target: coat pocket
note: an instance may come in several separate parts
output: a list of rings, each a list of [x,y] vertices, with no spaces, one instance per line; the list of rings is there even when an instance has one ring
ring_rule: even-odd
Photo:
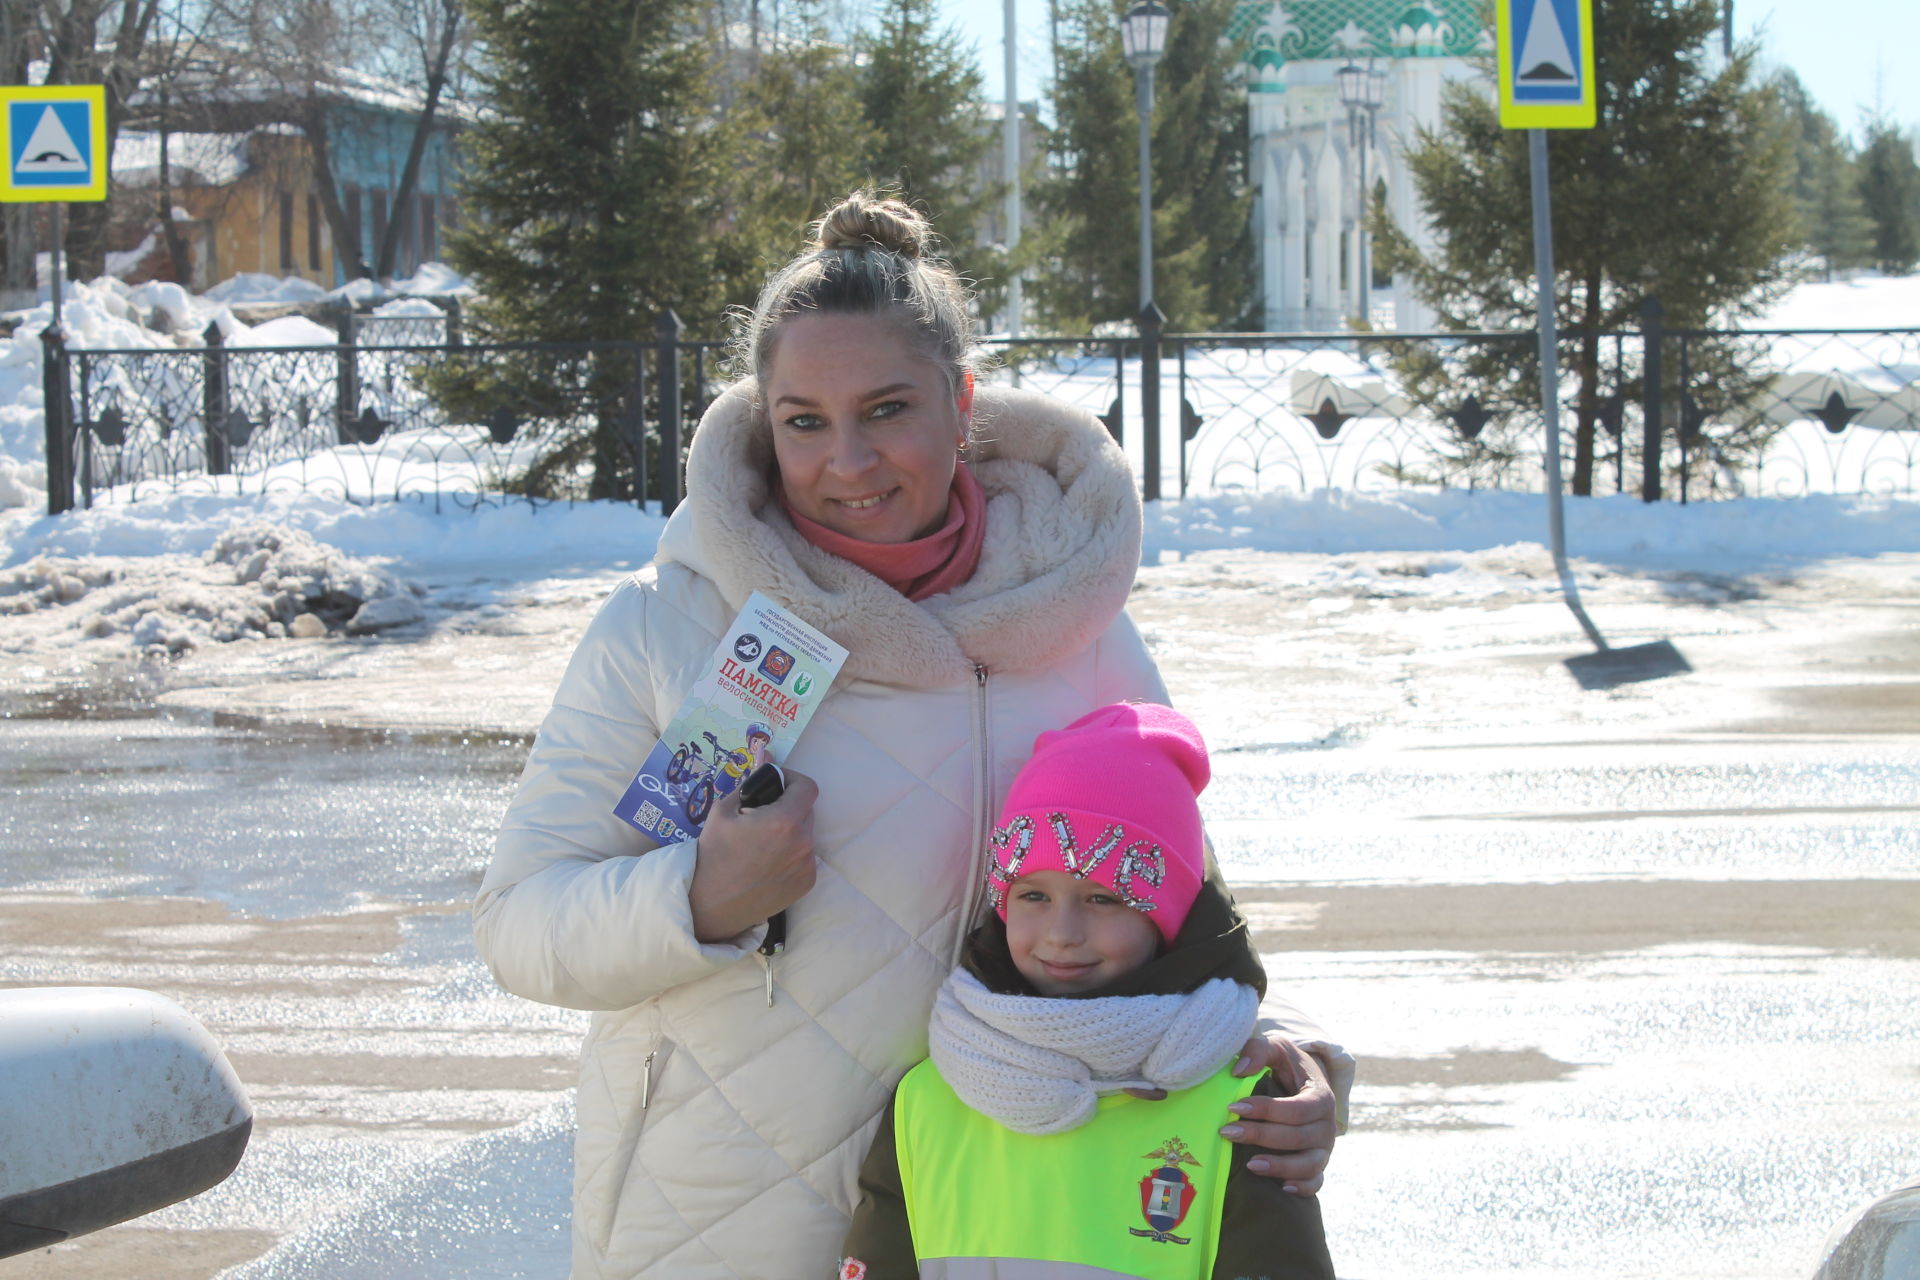
[[[604,1256],[610,1248],[651,1108],[659,1100],[659,1082],[675,1045],[663,1035],[659,1008],[648,1006],[633,1034],[587,1046],[595,1068],[583,1073],[574,1188],[576,1231],[584,1229],[596,1252]],[[586,1091],[597,1090],[591,1105]]]

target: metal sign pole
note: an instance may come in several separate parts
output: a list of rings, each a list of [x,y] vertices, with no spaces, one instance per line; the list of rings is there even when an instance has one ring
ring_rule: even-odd
[[[64,231],[63,204],[56,202],[52,204],[52,240],[50,256],[50,281],[52,312],[52,324],[55,331],[60,331],[62,323],[62,287],[64,270],[63,251]]]
[[[1527,130],[1535,259],[1549,541],[1564,600],[1597,652],[1568,660],[1566,664],[1583,687],[1594,688],[1688,671],[1689,665],[1668,640],[1612,649],[1582,607],[1567,559],[1562,490],[1556,329],[1547,128],[1594,129],[1599,124],[1592,0],[1495,0],[1496,67],[1498,74],[1498,115],[1502,128]]]
[[[1549,176],[1546,130],[1528,129],[1538,320],[1542,409],[1545,421],[1545,464],[1550,548],[1565,602],[1597,652],[1568,659],[1566,665],[1583,688],[1601,688],[1691,671],[1690,665],[1669,640],[1611,648],[1582,606],[1566,554],[1560,447],[1556,321]]]
[[[1557,336],[1547,140],[1545,129],[1528,129],[1542,406],[1545,423],[1545,465],[1551,553],[1567,604],[1591,642],[1602,651],[1609,648],[1582,606],[1566,557],[1565,544],[1558,397]]]

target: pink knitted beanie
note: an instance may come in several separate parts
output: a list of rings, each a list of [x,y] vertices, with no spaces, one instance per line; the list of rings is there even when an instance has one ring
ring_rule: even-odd
[[[1203,739],[1191,721],[1168,707],[1151,704],[1113,704],[1087,714],[1064,729],[1045,732],[1036,739],[1033,756],[1015,779],[991,839],[993,863],[987,878],[997,912],[1005,920],[1008,887],[1020,876],[1043,870],[1058,870],[1103,884],[1152,921],[1169,943],[1176,937],[1204,879],[1204,842],[1196,798],[1210,780],[1210,767]]]

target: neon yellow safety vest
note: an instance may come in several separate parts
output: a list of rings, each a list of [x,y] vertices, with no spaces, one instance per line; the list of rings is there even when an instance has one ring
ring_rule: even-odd
[[[1227,1070],[1156,1103],[1121,1094],[1103,1097],[1089,1122],[1063,1134],[1031,1135],[1014,1132],[963,1104],[928,1060],[910,1071],[899,1086],[895,1107],[896,1152],[913,1242],[923,1280],[1133,1277],[1143,1280],[1208,1280],[1212,1273],[1232,1152],[1218,1131],[1229,1119],[1226,1106],[1248,1094],[1258,1078],[1235,1078]]]

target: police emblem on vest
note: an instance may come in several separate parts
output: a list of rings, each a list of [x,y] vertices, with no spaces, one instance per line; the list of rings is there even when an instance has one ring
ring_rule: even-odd
[[[1175,1136],[1145,1157],[1162,1163],[1140,1179],[1142,1213],[1150,1229],[1130,1228],[1132,1236],[1144,1237],[1160,1243],[1189,1244],[1192,1240],[1172,1234],[1186,1216],[1196,1196],[1196,1187],[1179,1166],[1183,1164],[1201,1167],[1183,1141]]]

